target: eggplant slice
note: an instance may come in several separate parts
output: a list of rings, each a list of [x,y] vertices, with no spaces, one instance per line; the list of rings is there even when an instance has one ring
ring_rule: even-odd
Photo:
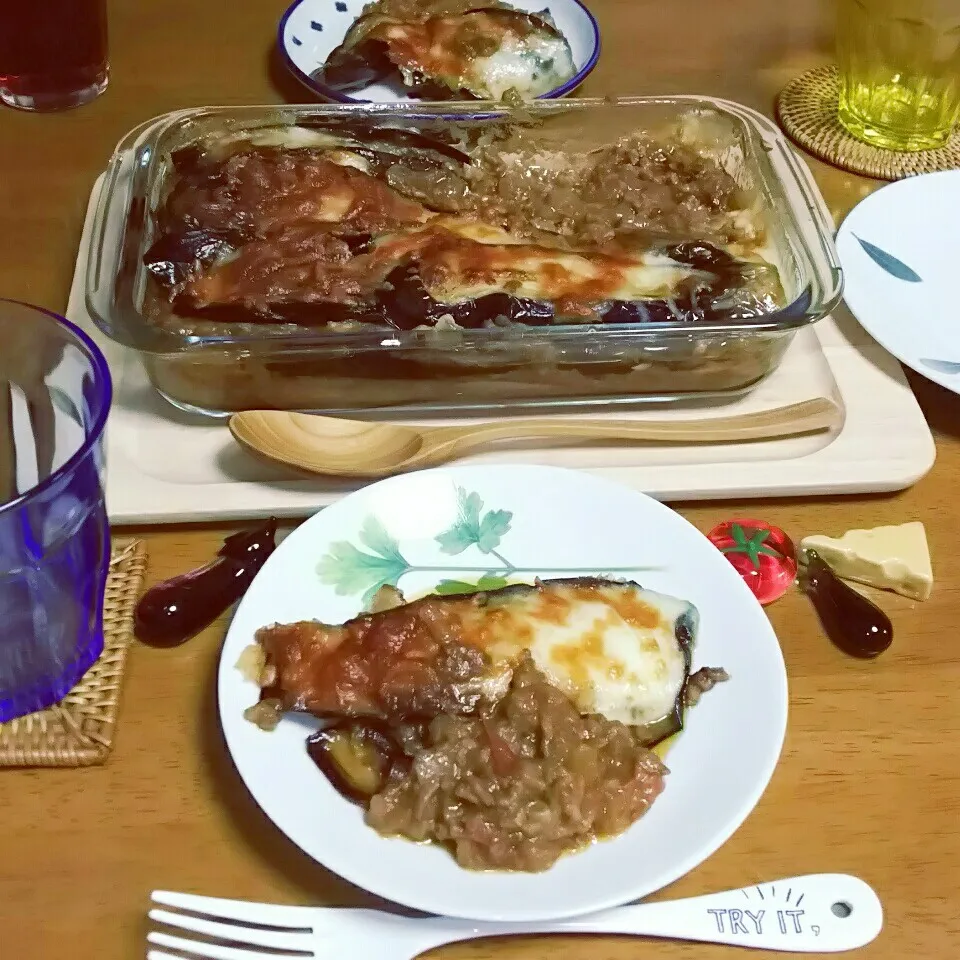
[[[392,78],[401,79],[400,69],[389,57],[389,45],[385,41],[377,39],[363,39],[354,46],[346,47],[346,41],[333,51],[325,64],[310,74],[311,78],[345,94],[358,91],[376,83],[386,81]]]
[[[505,7],[481,7],[456,14],[429,16],[420,20],[401,21],[373,10],[360,16],[313,77],[340,92],[349,93],[398,75],[409,89],[437,96],[437,88],[445,88],[451,95],[500,100],[510,91],[524,99],[539,97],[569,81],[576,71],[569,45],[546,11],[529,13]]]
[[[234,253],[238,244],[244,242],[231,232],[202,229],[198,228],[178,233],[165,233],[148,249],[143,259],[145,266],[163,286],[174,287],[186,281],[202,268],[210,266]]]
[[[497,590],[450,596],[433,595],[383,612],[365,614],[338,626],[309,621],[265,627],[255,635],[275,682],[263,695],[280,698],[286,710],[311,713],[324,718],[380,723],[426,722],[442,714],[472,714],[482,702],[495,702],[506,692],[517,659],[526,648],[551,684],[568,694],[583,714],[594,713],[644,729],[651,744],[673,734],[682,724],[684,691],[690,672],[697,625],[697,610],[686,601],[644,589],[637,584],[590,577],[512,585]]]
[[[325,727],[309,737],[307,741],[307,753],[341,795],[359,805],[366,807],[372,797],[383,789],[394,767],[409,762],[387,728],[369,723],[348,722]]]

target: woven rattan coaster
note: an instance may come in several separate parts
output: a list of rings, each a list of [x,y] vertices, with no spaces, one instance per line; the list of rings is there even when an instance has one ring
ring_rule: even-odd
[[[910,176],[960,167],[960,129],[956,130],[948,144],[941,148],[916,152],[900,152],[881,149],[861,142],[848,133],[838,120],[839,84],[837,68],[833,65],[813,69],[795,78],[779,94],[777,105],[778,118],[786,133],[800,145],[825,162],[861,175],[888,180],[896,180]]]
[[[146,566],[146,550],[141,540],[113,540],[110,568],[106,585],[104,611],[105,651],[63,701],[45,710],[0,724],[0,766],[78,767],[101,764],[111,752],[127,650],[133,638],[133,617]]]

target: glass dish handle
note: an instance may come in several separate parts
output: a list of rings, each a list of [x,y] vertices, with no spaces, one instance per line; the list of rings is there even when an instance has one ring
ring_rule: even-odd
[[[116,189],[125,162],[131,159],[132,151],[114,154],[103,174],[87,250],[86,286],[89,310],[96,306],[89,303],[91,297],[101,298],[103,277],[112,277],[121,246],[122,236],[117,238],[110,258],[107,248],[109,220],[122,200],[125,207],[131,190],[127,187],[121,198]],[[91,311],[97,313],[102,312],[97,309]]]

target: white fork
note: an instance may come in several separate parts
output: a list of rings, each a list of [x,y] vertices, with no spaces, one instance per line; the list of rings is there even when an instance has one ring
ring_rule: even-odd
[[[627,906],[569,919],[534,923],[478,922],[441,917],[415,918],[367,909],[282,906],[158,891],[152,894],[153,902],[188,913],[153,908],[148,915],[153,922],[200,935],[196,940],[151,929],[147,941],[163,950],[149,950],[147,960],[180,960],[183,956],[225,960],[335,960],[350,956],[369,960],[412,960],[424,951],[446,944],[480,937],[561,933],[633,935],[719,943],[790,952],[829,953],[855,949],[872,941],[882,929],[883,911],[876,893],[863,880],[843,874],[813,874],[693,898]]]

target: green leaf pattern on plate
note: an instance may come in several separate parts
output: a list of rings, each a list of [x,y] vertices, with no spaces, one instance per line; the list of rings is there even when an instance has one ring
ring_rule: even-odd
[[[370,516],[365,519],[358,536],[359,542],[372,552],[363,551],[347,541],[339,541],[332,544],[328,553],[321,558],[317,570],[321,582],[334,587],[337,594],[343,596],[363,593],[363,603],[368,602],[381,587],[388,584],[396,587],[401,577],[410,570],[410,565],[400,551],[399,545],[376,517]]]
[[[490,510],[482,515],[483,501],[477,492],[467,493],[463,488],[457,487],[458,515],[456,522],[448,529],[435,538],[443,553],[456,556],[475,544],[482,553],[492,554],[500,544],[502,537],[509,531],[513,513],[503,510]]]
[[[478,565],[454,564],[427,565],[410,563],[401,551],[399,543],[376,516],[367,516],[357,536],[360,547],[348,541],[334,541],[318,563],[317,572],[321,582],[332,587],[340,597],[361,594],[364,606],[384,584],[398,587],[401,579],[409,573],[427,573],[468,575],[439,580],[434,592],[445,595],[498,589],[518,580],[529,580],[529,575],[550,572],[569,576],[596,575],[596,567],[519,567],[498,551],[504,537],[510,532],[513,515],[511,511],[496,509],[484,510],[484,503],[479,494],[457,487],[457,514],[450,526],[434,538],[443,555],[458,556],[473,548],[481,555]],[[633,566],[607,570],[606,576],[637,572],[651,567]]]
[[[486,591],[497,590],[510,584],[507,578],[492,573],[483,575],[475,581],[459,580],[443,580],[435,587],[435,593],[442,595],[452,595],[470,593],[477,591]]]

